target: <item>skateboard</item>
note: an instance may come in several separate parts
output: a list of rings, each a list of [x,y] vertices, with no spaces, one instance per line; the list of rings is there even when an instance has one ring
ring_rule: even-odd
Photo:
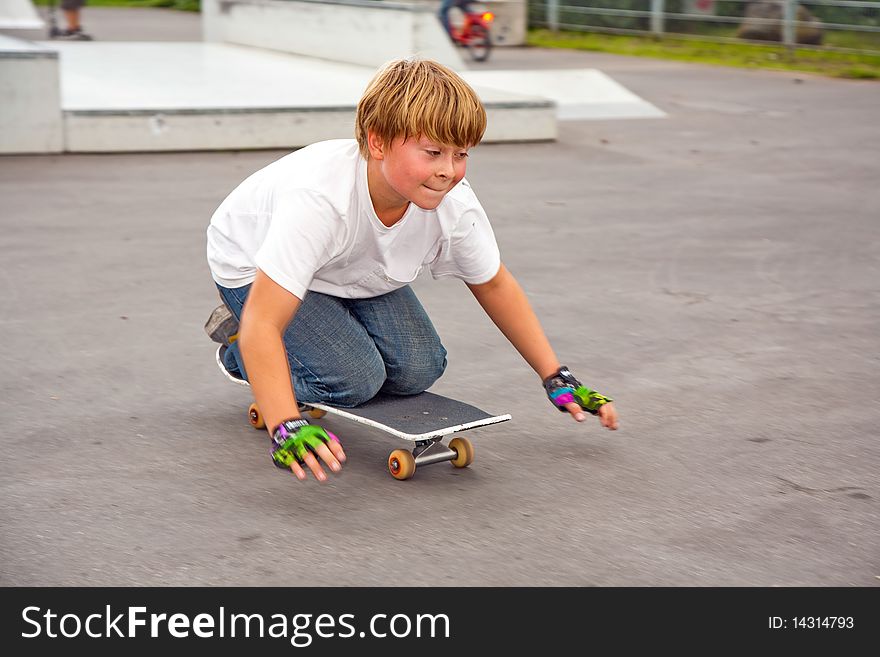
[[[403,440],[415,442],[413,450],[396,449],[388,456],[387,465],[390,475],[399,480],[409,479],[415,474],[416,468],[448,460],[456,468],[465,468],[474,461],[474,446],[468,438],[456,436],[445,446],[442,441],[444,437],[476,428],[505,422],[512,419],[511,414],[493,415],[479,408],[439,394],[425,392],[405,397],[380,394],[364,404],[354,408],[338,408],[318,403],[301,405],[309,417],[317,419],[330,415],[372,427]],[[248,407],[248,422],[256,429],[265,429],[265,424],[256,402]],[[218,359],[218,364],[227,378],[240,385],[250,387],[246,381],[232,377]]]

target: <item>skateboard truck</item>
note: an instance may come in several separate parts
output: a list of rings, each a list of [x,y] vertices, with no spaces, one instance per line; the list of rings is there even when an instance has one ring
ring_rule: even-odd
[[[418,441],[412,452],[417,466],[427,465],[439,462],[454,460],[458,456],[457,452],[442,444],[440,437],[432,440]]]
[[[404,449],[393,450],[388,459],[388,469],[392,476],[400,481],[411,478],[415,472],[417,466],[425,466],[435,463],[449,461],[455,468],[464,468],[471,464],[474,458],[474,449],[471,441],[463,437],[452,438],[448,446],[442,444],[442,436],[431,439],[416,441],[416,447],[410,452]]]

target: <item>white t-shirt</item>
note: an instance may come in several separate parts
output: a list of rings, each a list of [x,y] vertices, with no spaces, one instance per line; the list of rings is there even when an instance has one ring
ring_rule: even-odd
[[[488,282],[500,269],[500,254],[489,220],[467,181],[463,180],[446,195],[436,210],[424,210],[411,203],[402,219],[390,228],[383,225],[374,211],[368,190],[366,161],[360,156],[356,140],[322,141],[285,156],[248,177],[223,202],[214,214],[207,230],[207,257],[214,280],[224,287],[237,288],[253,282],[258,268],[301,300],[308,289],[343,298],[366,298],[385,294],[412,282],[426,265],[434,278],[452,275],[472,284]]]

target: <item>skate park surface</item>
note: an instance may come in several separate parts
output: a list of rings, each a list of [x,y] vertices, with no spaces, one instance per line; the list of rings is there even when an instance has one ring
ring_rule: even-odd
[[[10,585],[458,586],[878,586],[880,570],[878,319],[880,88],[876,83],[529,48],[498,48],[483,71],[597,69],[664,113],[666,118],[561,120],[556,143],[483,145],[473,150],[468,175],[491,219],[506,264],[524,286],[561,360],[587,384],[616,398],[621,430],[608,433],[592,420],[579,426],[551,408],[536,377],[459,283],[419,278],[414,286],[449,351],[449,369],[433,390],[514,418],[500,427],[472,433],[477,459],[464,471],[439,464],[422,469],[408,482],[396,482],[385,472],[385,458],[400,444],[375,431],[326,421],[345,446],[349,462],[324,485],[287,476],[269,463],[267,437],[246,425],[247,391],[223,380],[202,325],[218,299],[204,257],[204,232],[213,209],[240,180],[286,151],[244,151],[0,156],[0,249],[6,310],[0,317],[6,341],[0,400],[2,424],[0,583]],[[198,17],[169,11],[85,9],[85,25],[99,38],[159,40],[164,33],[197,40]]]

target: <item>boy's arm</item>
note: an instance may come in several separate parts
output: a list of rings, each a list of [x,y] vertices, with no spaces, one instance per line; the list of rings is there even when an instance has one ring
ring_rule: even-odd
[[[250,289],[242,314],[238,342],[253,394],[271,436],[278,425],[287,420],[301,418],[293,389],[283,335],[300,305],[300,299],[276,283],[258,268],[256,278]],[[328,446],[322,444],[315,450],[333,471],[338,471],[345,457],[339,442],[331,441]],[[318,480],[325,480],[326,475],[314,455],[309,451],[303,459]],[[305,479],[305,471],[294,460],[290,467],[299,479]]]
[[[496,325],[527,362],[543,380],[559,371],[560,364],[523,290],[510,272],[502,264],[497,274],[488,282],[476,285],[468,284],[469,288],[480,305]],[[618,425],[616,412],[611,402],[599,407],[598,415],[602,424],[610,429],[616,429]],[[576,420],[581,421],[586,418],[580,405],[573,401],[564,406]]]

